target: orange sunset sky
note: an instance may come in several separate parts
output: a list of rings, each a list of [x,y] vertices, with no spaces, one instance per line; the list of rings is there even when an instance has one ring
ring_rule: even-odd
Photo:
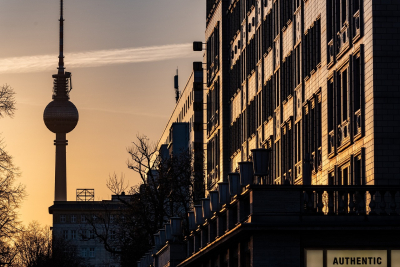
[[[203,41],[205,25],[205,2],[200,0],[65,0],[64,5],[64,46],[66,71],[72,72],[73,89],[70,94],[71,100],[78,108],[80,119],[76,128],[67,135],[67,188],[68,200],[75,200],[76,188],[95,188],[95,200],[110,199],[110,193],[105,184],[110,173],[124,174],[130,185],[139,184],[139,179],[127,167],[128,154],[126,150],[137,134],[145,134],[154,142],[158,141],[175,105],[173,77],[178,66],[181,90],[186,83],[192,68],[192,61],[202,61],[202,52],[191,52],[191,42],[196,40]],[[14,118],[0,118],[0,133],[8,151],[14,158],[15,164],[20,168],[21,176],[16,180],[26,186],[27,196],[20,210],[20,219],[26,224],[34,219],[42,224],[51,225],[51,217],[47,212],[54,198],[54,175],[55,149],[53,142],[55,135],[46,128],[43,122],[43,110],[52,99],[52,74],[56,74],[58,50],[58,34],[59,0],[0,0],[0,85],[9,84],[16,91],[17,109]]]

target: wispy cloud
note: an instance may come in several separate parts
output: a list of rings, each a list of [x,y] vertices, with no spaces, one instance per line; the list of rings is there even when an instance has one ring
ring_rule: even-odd
[[[120,49],[92,51],[65,54],[66,60],[65,66],[69,69],[79,67],[94,67],[115,64],[149,62],[166,60],[176,58],[182,58],[192,56],[191,44],[174,44],[170,45],[156,46],[147,47]],[[30,56],[6,58],[0,58],[0,73],[19,73],[36,72],[53,69],[57,67],[57,55],[39,55],[35,56]]]
[[[146,117],[157,118],[168,119],[169,115],[165,113],[159,114],[161,113],[153,113],[139,112],[127,110],[119,109],[121,110],[115,109],[99,108],[80,106],[78,107],[80,114],[83,110],[87,111],[102,112],[109,113],[122,114],[136,116]],[[24,105],[38,107],[42,110],[45,105],[42,103],[38,103],[26,100],[18,100],[17,103],[19,105]]]

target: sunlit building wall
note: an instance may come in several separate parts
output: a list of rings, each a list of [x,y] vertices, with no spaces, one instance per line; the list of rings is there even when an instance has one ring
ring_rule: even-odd
[[[208,190],[215,188],[217,182],[226,180],[227,174],[238,169],[238,162],[251,160],[251,150],[255,148],[270,148],[269,181],[274,184],[329,184],[333,185],[398,184],[399,178],[390,178],[387,174],[400,173],[400,169],[393,166],[400,164],[399,141],[397,137],[400,130],[398,123],[394,120],[400,112],[396,101],[399,97],[397,69],[384,64],[391,56],[398,57],[398,48],[394,45],[397,39],[388,32],[396,32],[396,26],[388,20],[379,20],[383,16],[378,2],[373,9],[373,1],[352,0],[304,1],[240,0],[220,1],[208,0],[207,4],[206,53],[204,59],[206,64],[205,77],[206,88],[204,98],[207,104],[205,141],[207,145],[206,185]]]

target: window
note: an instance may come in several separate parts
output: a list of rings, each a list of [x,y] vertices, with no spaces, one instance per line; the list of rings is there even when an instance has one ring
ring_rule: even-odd
[[[87,248],[81,248],[81,257],[86,258],[88,254],[88,252]]]
[[[256,106],[257,112],[257,128],[258,128],[262,125],[263,121],[263,116],[262,111],[263,113],[262,104],[263,97],[262,95],[263,91],[260,91],[257,95],[255,99],[255,100],[257,104],[257,108]]]
[[[216,27],[215,27],[213,32],[210,36],[207,41],[207,81],[209,87],[211,83],[219,69],[219,22],[218,22]]]
[[[295,127],[295,137],[296,135],[295,142],[295,164],[296,162],[294,173],[295,184],[299,184],[298,178],[299,180],[302,176],[302,121],[300,120],[296,122]]]
[[[94,231],[93,230],[89,230],[89,237],[90,239],[94,239]]]
[[[364,167],[363,160],[362,160],[364,156],[364,149],[362,149],[361,153],[353,158],[353,183],[355,185],[365,185]]]
[[[356,39],[360,37],[361,31],[361,18],[362,18],[361,14],[361,10],[360,8],[361,4],[360,1],[362,0],[352,0],[352,10],[351,14],[352,24],[352,32],[353,42],[357,40]]]
[[[66,221],[66,215],[60,215],[60,221],[61,223],[65,223]]]
[[[345,144],[349,141],[350,133],[349,125],[350,98],[349,73],[348,69],[348,65],[338,72],[337,76],[338,80],[337,85],[337,95],[336,99],[337,107],[336,105],[337,115],[338,134],[337,139],[338,147],[339,147]]]
[[[263,57],[263,42],[262,33],[262,29],[260,26],[257,30],[256,34],[257,36],[257,61],[260,61]]]
[[[293,4],[292,1],[288,0],[284,1],[282,1],[283,9],[283,20],[284,24],[292,20],[293,12],[294,12],[293,8]]]
[[[94,258],[95,256],[95,248],[91,247],[90,249],[89,247],[89,256],[90,258]]]
[[[274,76],[274,83],[275,91],[274,89],[275,95],[275,108],[277,108],[280,104],[280,81],[281,83],[280,74],[280,70],[281,69],[277,70]]]
[[[295,4],[296,8],[299,8],[301,6],[301,2],[303,1],[299,0],[295,0]]]
[[[115,230],[111,230],[110,233],[110,240],[115,240],[116,236],[116,234]]]
[[[340,10],[341,8],[340,24],[341,26],[345,26],[343,25],[348,21],[347,10],[348,9],[347,4],[348,0],[340,0]]]
[[[313,71],[316,71],[317,66],[320,64],[321,60],[321,21],[320,17],[316,19],[309,29],[305,31],[304,41],[303,48],[305,51],[305,63],[304,61],[305,76],[308,76],[314,73]]]
[[[315,145],[316,145],[315,149],[315,153],[316,153],[314,158],[315,160],[315,167],[317,168],[315,171],[321,170],[322,166],[322,98],[321,93],[318,93],[316,97],[316,102],[317,100],[316,107],[316,117],[315,115],[316,124],[315,122],[316,128],[316,140]]]
[[[272,12],[269,12],[263,22],[263,45],[263,54],[267,53],[269,49],[270,48],[271,48],[273,43],[272,28]]]
[[[352,73],[353,77],[352,82],[353,91],[352,89],[353,97],[353,111],[352,115],[354,116],[353,123],[353,127],[354,135],[355,139],[362,136],[362,132],[363,118],[364,118],[362,109],[363,105],[363,98],[364,100],[363,93],[364,95],[363,88],[363,81],[362,56],[363,50],[362,52],[362,45],[359,53],[352,57],[353,61],[352,68],[353,69]]]
[[[346,68],[345,70],[341,72],[340,78],[341,82],[340,87],[342,88],[338,89],[341,91],[339,92],[341,95],[341,121],[342,123],[346,121],[347,120],[349,116],[348,112],[349,108],[349,104],[348,97],[349,99],[348,88],[348,71]]]
[[[247,126],[247,137],[251,137],[252,135],[256,133],[257,126],[256,125],[256,103],[257,105],[256,98],[249,103],[249,104],[247,108],[247,114],[249,114],[249,116],[247,116],[248,121]]]
[[[274,184],[281,184],[281,168],[280,151],[281,151],[280,140],[276,141],[274,145],[275,145],[275,155],[274,159],[275,163],[275,179]]]
[[[240,29],[240,21],[241,23],[240,16],[240,5],[235,5],[231,11],[231,12],[228,13],[229,29],[229,39],[232,40],[236,34]]]
[[[63,230],[63,237],[64,239],[68,239],[68,230]]]
[[[86,223],[87,222],[86,217],[86,215],[81,215],[81,221],[82,223]]]
[[[280,32],[280,5],[281,1],[277,1],[273,3],[274,21],[274,32],[273,36],[275,40],[275,38]]]
[[[110,223],[114,223],[114,218],[115,220],[114,216],[115,215],[110,215]]]
[[[302,80],[301,73],[301,45],[298,45],[294,50],[295,63],[294,80],[294,87],[297,88],[298,84],[299,86]]]
[[[292,184],[293,183],[292,178],[292,171],[293,153],[292,138],[293,140],[292,122],[290,118],[289,120],[285,122],[284,126],[282,128],[282,159],[281,157],[282,165],[283,175],[282,179],[283,183],[287,180],[288,181]]]
[[[71,223],[76,223],[76,216],[75,215],[71,215]]]
[[[255,70],[257,57],[256,52],[256,43],[254,35],[253,34],[253,38],[250,39],[246,47],[246,52],[245,56],[247,65],[246,66],[246,73],[247,75],[251,75]]]
[[[310,161],[311,166],[311,170],[316,173],[321,169],[322,165],[322,120],[321,95],[320,90],[315,96],[308,101],[304,108],[304,142],[304,150],[305,154],[304,157],[305,161]],[[311,173],[308,173],[309,170],[303,169],[306,171],[304,179],[310,179]],[[306,180],[307,184],[312,181]]]
[[[220,150],[219,143],[219,133],[217,133],[211,138],[207,144],[207,183],[208,189],[210,189],[218,182],[219,174],[219,154]]]
[[[71,230],[71,239],[76,240],[76,230]]]
[[[335,125],[334,108],[335,104],[334,101],[335,97],[334,88],[334,80],[332,77],[328,82],[328,88],[327,86],[328,92],[328,121],[328,154],[330,154],[334,152],[335,146],[335,130],[334,123]],[[334,72],[334,76],[336,75]]]
[[[219,123],[219,93],[220,95],[219,76],[218,78],[214,83],[207,95],[207,134],[211,134],[215,128]]]
[[[230,155],[232,155],[240,149],[242,144],[242,115],[239,113],[237,117],[234,122],[232,122],[229,128],[230,130],[229,139],[230,137],[230,147],[229,145],[230,151]],[[234,99],[238,99],[238,96],[237,98]]]
[[[246,2],[247,12],[251,10],[251,8],[255,6],[255,0],[246,0]]]
[[[285,101],[289,96],[293,96],[294,94],[294,88],[295,88],[293,80],[294,74],[295,76],[293,65],[294,57],[294,53],[292,53],[284,59],[282,63],[282,84],[281,88],[282,92],[281,91],[282,97],[282,101]]]
[[[352,184],[351,181],[350,167],[350,163],[349,163],[339,168],[339,174],[338,185],[350,185]]]
[[[80,241],[81,240],[86,240],[88,239],[87,230],[79,230]]]
[[[270,80],[266,82],[267,83],[263,86],[262,93],[262,106],[263,112],[262,110],[263,115],[263,119],[262,117],[263,122],[267,121],[269,117],[273,115],[273,102],[272,93],[273,89],[272,84],[272,80]]]

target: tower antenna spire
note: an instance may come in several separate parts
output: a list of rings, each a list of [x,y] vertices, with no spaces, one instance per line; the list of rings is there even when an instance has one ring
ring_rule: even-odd
[[[45,108],[43,115],[44,122],[47,128],[52,132],[56,134],[56,138],[53,143],[56,147],[55,176],[55,201],[66,201],[67,199],[66,151],[66,146],[68,145],[68,141],[66,138],[66,134],[72,131],[77,125],[79,118],[79,114],[75,105],[69,101],[69,92],[68,87],[71,83],[71,72],[65,72],[64,64],[63,45],[63,0],[60,0],[60,17],[59,22],[60,26],[59,47],[59,60],[58,73],[52,75],[53,79],[53,91],[52,100]]]
[[[64,73],[64,63],[63,46],[63,36],[64,38],[63,29],[63,21],[64,23],[63,14],[63,0],[60,0],[60,20],[59,18],[60,23],[59,40],[59,65],[58,67],[59,73]]]

